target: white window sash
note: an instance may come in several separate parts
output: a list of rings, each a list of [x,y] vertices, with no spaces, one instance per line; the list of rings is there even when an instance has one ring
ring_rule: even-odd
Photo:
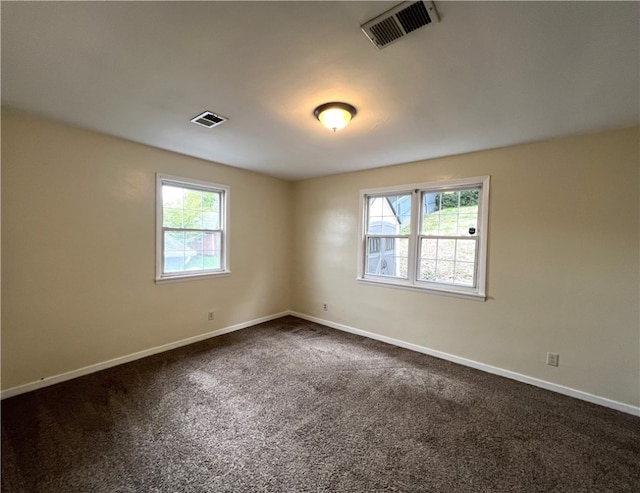
[[[183,280],[227,275],[231,273],[229,265],[229,226],[228,222],[230,197],[230,186],[170,175],[157,173],[156,178],[156,273],[155,282]],[[173,186],[192,190],[215,193],[219,194],[220,198],[220,224],[218,229],[196,228],[173,228],[165,227],[163,223],[163,209],[162,186]],[[181,271],[168,273],[164,272],[165,247],[164,242],[164,235],[165,231],[220,233],[220,269],[204,269],[192,271]]]

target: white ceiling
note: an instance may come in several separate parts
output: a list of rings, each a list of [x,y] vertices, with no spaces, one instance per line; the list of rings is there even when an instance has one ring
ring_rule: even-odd
[[[79,126],[180,153],[288,179],[298,179],[400,163],[587,132],[637,125],[640,119],[640,2],[436,2],[442,19],[378,52],[361,31],[359,25],[400,2],[1,2],[2,34],[2,103]],[[355,105],[359,112],[349,127],[334,134],[322,127],[312,114],[315,106],[334,99]],[[188,122],[205,109],[230,117],[223,125],[209,129]]]

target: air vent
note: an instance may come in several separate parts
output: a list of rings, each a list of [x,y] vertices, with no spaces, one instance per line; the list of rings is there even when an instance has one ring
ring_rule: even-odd
[[[439,22],[439,16],[434,3],[430,1],[419,1],[417,2],[404,2],[365,23],[361,27],[363,31],[374,45],[380,50],[410,33],[433,22]]]
[[[209,128],[222,124],[229,119],[226,118],[209,111],[206,111],[190,120],[194,123]]]

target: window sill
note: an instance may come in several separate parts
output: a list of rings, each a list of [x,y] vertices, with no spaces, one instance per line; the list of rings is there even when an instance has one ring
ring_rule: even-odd
[[[382,280],[358,277],[356,279],[358,283],[381,287],[385,287],[401,289],[419,292],[439,295],[484,302],[486,299],[486,295],[465,291],[453,289],[435,289],[427,287],[423,287],[412,284],[388,280]]]
[[[156,277],[155,282],[158,283],[166,283],[187,281],[194,280],[208,279],[220,277],[226,277],[231,275],[231,271],[224,271],[222,272],[216,272],[214,273],[210,272],[198,274],[184,274],[172,276],[162,277]]]

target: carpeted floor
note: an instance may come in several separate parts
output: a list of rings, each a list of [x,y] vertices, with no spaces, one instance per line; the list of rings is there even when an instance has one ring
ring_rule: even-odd
[[[6,400],[2,404],[2,489],[5,493],[227,492],[640,492],[640,418],[634,417],[506,379],[291,317],[287,317]]]

